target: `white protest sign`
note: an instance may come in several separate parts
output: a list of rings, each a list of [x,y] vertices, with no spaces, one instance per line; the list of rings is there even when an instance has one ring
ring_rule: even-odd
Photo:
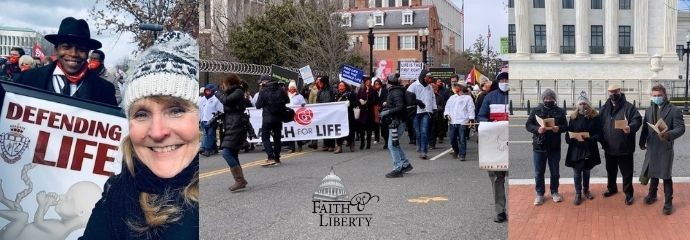
[[[311,140],[322,139],[333,139],[348,136],[350,132],[348,118],[347,106],[348,102],[335,102],[331,103],[309,104],[304,107],[298,106],[291,106],[295,112],[295,121],[283,124],[282,136],[281,141]],[[248,108],[251,123],[259,138],[248,140],[251,142],[261,142],[260,130],[262,123],[262,109]]]
[[[301,76],[305,85],[314,82],[314,75],[313,77],[312,71],[309,65],[306,66],[299,69],[300,73]]]
[[[4,227],[4,232],[0,232],[3,239],[27,240],[39,239],[44,240],[76,239],[81,236],[95,204],[101,197],[103,185],[110,175],[119,173],[122,167],[122,155],[119,142],[127,135],[128,121],[122,117],[29,96],[7,91],[2,102],[0,114],[0,183],[2,198],[0,211],[7,213],[0,216],[0,227]],[[23,215],[29,218],[17,217]]]
[[[420,62],[400,62],[400,78],[403,79],[409,80],[413,79],[417,79],[421,73],[422,69],[422,63]]]
[[[509,132],[509,121],[498,121],[496,122],[480,122],[478,130],[478,137],[479,141],[478,145],[479,167],[482,169],[496,171],[507,171],[509,166],[509,150],[508,146]]]

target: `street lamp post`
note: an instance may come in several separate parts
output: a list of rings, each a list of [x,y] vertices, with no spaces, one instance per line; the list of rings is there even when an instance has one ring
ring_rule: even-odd
[[[428,65],[427,64],[427,52],[428,48],[427,46],[428,42],[428,38],[429,32],[428,28],[423,28],[425,29],[419,29],[418,33],[420,41],[420,50],[422,53],[422,61],[424,66]]]
[[[686,115],[690,113],[690,109],[688,107],[688,82],[689,84],[688,76],[690,72],[690,33],[689,31],[686,35],[686,47],[687,48],[683,49],[683,52],[686,56],[686,66],[685,85],[684,103],[684,107],[683,111]]]
[[[375,22],[374,18],[371,14],[367,20],[368,28],[369,26],[368,39],[370,47],[370,59],[369,64],[370,76],[372,77],[374,76],[373,63],[373,49],[375,37],[374,38],[373,30]]]

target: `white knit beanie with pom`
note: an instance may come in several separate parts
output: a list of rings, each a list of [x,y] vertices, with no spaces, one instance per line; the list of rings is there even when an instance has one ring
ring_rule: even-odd
[[[189,34],[177,31],[172,31],[159,36],[156,40],[153,46],[143,52],[139,58],[135,68],[126,80],[122,102],[124,114],[128,115],[129,108],[133,102],[146,97],[157,96],[170,96],[183,99],[197,105],[199,86],[198,78],[199,52],[197,41]]]

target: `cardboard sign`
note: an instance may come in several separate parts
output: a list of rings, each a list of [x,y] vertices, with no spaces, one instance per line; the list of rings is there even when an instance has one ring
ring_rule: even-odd
[[[479,165],[480,169],[492,171],[507,171],[509,167],[509,149],[508,145],[509,133],[508,135],[509,127],[509,121],[497,121],[495,122],[480,122],[478,129],[478,149]]]
[[[297,83],[300,74],[289,69],[276,65],[271,65],[271,76],[273,80],[282,82],[286,84],[291,80],[293,80]]]
[[[101,197],[103,185],[109,176],[119,173],[122,168],[121,140],[128,134],[128,122],[120,112],[118,108],[64,96],[19,85],[0,81],[0,181],[1,193],[11,202],[0,204],[0,211],[9,213],[0,217],[0,228],[5,227],[3,239],[27,240],[32,239],[61,239],[65,235],[69,239],[75,239],[83,234],[83,229],[95,204]],[[66,222],[84,222],[70,227]],[[29,218],[13,218],[13,216],[25,215]]]
[[[301,77],[302,77],[304,85],[305,84],[310,84],[310,83],[314,82],[315,78],[314,77],[311,69],[309,65],[299,69]]]
[[[341,69],[340,77],[341,81],[343,81],[351,85],[357,86],[358,87],[363,83],[363,79],[364,71],[360,69],[353,66],[348,65],[344,65]]]
[[[400,79],[409,80],[418,79],[419,75],[420,75],[423,67],[423,63],[419,62],[400,62],[400,70],[399,68],[400,75]]]
[[[282,136],[281,141],[311,140],[324,139],[333,139],[348,136],[350,132],[348,114],[347,110],[348,102],[331,102],[333,103],[308,104],[304,107],[298,106],[290,106],[295,112],[294,121],[287,123],[283,123]],[[254,108],[246,108],[250,117],[250,121],[256,133],[260,136],[263,110]],[[261,139],[248,139],[249,142],[261,142]]]

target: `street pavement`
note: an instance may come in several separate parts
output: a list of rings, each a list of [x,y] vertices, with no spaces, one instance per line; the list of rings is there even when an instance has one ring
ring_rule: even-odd
[[[533,179],[534,175],[533,165],[532,134],[526,131],[525,126],[527,118],[526,114],[518,116],[511,116],[510,125],[510,169],[510,179]],[[683,136],[676,140],[674,149],[675,157],[673,168],[673,177],[690,177],[690,151],[687,150],[690,146],[690,118],[686,117],[685,122],[687,130]],[[561,149],[560,174],[561,178],[573,178],[572,168],[565,167],[565,157],[567,150],[567,145],[563,139]],[[641,150],[637,147],[634,156],[634,175],[636,183],[644,160],[645,151]],[[602,163],[591,170],[591,178],[602,177],[606,177],[605,162],[603,151],[600,146],[600,154],[602,158]],[[640,131],[637,131],[636,146],[639,141]],[[547,168],[545,178],[549,177],[549,171]]]
[[[383,150],[381,144],[372,145],[372,149],[352,152],[346,149],[340,154],[316,151],[305,147],[304,152],[291,154],[283,153],[283,165],[267,168],[257,166],[260,160],[264,160],[266,155],[258,149],[253,152],[240,154],[240,162],[245,166],[244,173],[249,183],[247,191],[232,194],[226,189],[233,181],[225,162],[219,154],[209,157],[201,157],[200,173],[200,226],[200,239],[507,239],[507,223],[497,224],[492,221],[494,214],[490,181],[486,172],[478,168],[476,138],[470,142],[467,155],[468,161],[462,162],[452,159],[448,153],[432,161],[419,159],[414,146],[409,144],[406,135],[400,142],[414,167],[413,171],[400,178],[388,179],[383,176],[391,170],[391,158],[388,150]],[[378,196],[379,202],[373,200],[365,205],[364,212],[371,218],[369,226],[319,226],[324,224],[315,209],[312,196],[324,177],[328,175],[332,167],[351,197],[358,193],[365,192]],[[450,145],[446,142],[428,153],[430,158],[448,150]]]

